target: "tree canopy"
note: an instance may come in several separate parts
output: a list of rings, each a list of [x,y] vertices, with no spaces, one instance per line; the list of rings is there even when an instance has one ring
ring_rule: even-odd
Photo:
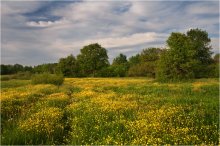
[[[214,59],[214,60],[216,63],[220,63],[220,54],[218,53],[219,54],[215,54]]]
[[[135,65],[130,66],[128,73],[129,76],[140,76],[155,77],[156,71],[157,62],[160,57],[160,55],[162,51],[162,49],[158,48],[145,48],[147,49],[143,49],[143,51],[138,56],[131,58],[135,61],[139,63],[133,64]]]
[[[126,64],[128,62],[127,59],[126,55],[125,55],[121,53],[115,58],[114,59],[112,65],[119,65]]]
[[[58,66],[57,65],[58,71],[59,71],[65,76],[72,77],[76,77],[78,72],[77,73],[78,69],[77,62],[76,63],[76,59],[72,54],[70,55],[65,58],[61,58],[59,61]]]
[[[158,64],[158,68],[157,77],[160,80],[178,80],[194,78],[203,77],[206,71],[207,67],[211,62],[212,58],[211,57],[211,53],[210,38],[208,38],[208,36],[207,32],[199,29],[191,29],[185,34],[177,32],[171,33],[167,41],[168,48],[166,52],[162,55]]]
[[[87,46],[85,46],[79,51],[81,52],[77,57],[77,61],[79,65],[81,73],[84,76],[88,75],[95,76],[95,72],[96,73],[103,68],[108,66],[109,64],[107,52],[107,50],[97,43],[93,44],[91,44]]]

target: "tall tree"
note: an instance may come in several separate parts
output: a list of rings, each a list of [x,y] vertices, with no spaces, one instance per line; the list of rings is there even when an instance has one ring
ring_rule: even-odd
[[[136,54],[135,56],[131,56],[128,60],[129,65],[130,67],[138,64],[139,62],[140,64],[140,54]]]
[[[126,76],[128,69],[129,68],[127,59],[126,55],[125,55],[121,53],[117,56],[117,57],[113,59],[113,62],[111,67],[114,71],[115,76],[122,77]]]
[[[210,44],[211,40],[208,36],[208,34],[207,32],[197,28],[198,29],[190,29],[187,33],[187,38],[188,36],[190,43],[189,41],[190,49],[193,50],[195,52],[194,57],[196,59],[202,64],[207,65],[205,64],[210,64],[212,59],[211,57],[212,53],[211,50],[212,48]]]
[[[59,60],[58,67],[57,67],[59,71],[61,71],[64,76],[71,77],[75,77],[77,76],[78,68],[76,60],[76,59],[72,54],[66,57],[67,58],[62,58]]]
[[[213,58],[216,63],[220,63],[220,54],[218,53],[219,54],[215,54],[214,58]]]
[[[220,69],[220,54],[218,53],[219,54],[215,54],[213,58],[214,62],[212,63],[208,69],[209,69],[209,73],[210,73],[209,77],[213,77],[218,78],[220,73],[219,71]]]
[[[171,34],[167,41],[167,44],[169,48],[161,57],[158,66],[158,70],[157,75],[158,79],[163,80],[176,80],[187,79],[197,77],[204,77],[205,75],[207,66],[211,63],[211,52],[210,50],[211,48],[209,44],[210,40],[206,31],[203,31],[199,29],[192,29],[187,32],[187,34],[177,33],[171,33]]]
[[[207,32],[197,28],[198,29],[192,29],[187,32],[187,36],[189,39],[189,46],[190,50],[194,52],[194,54],[193,58],[198,61],[196,68],[194,68],[195,76],[196,78],[207,77],[207,73],[208,75],[210,71],[208,67],[211,63],[212,65],[213,60],[211,56],[212,54],[211,50],[212,48],[210,44],[211,40],[208,36],[208,34]]]
[[[2,75],[7,74],[14,74],[19,72],[23,72],[24,71],[24,67],[21,65],[20,64],[8,65],[1,64],[1,73]]]
[[[34,65],[33,71],[36,73],[49,73],[54,74],[56,71],[57,63],[45,63],[47,64],[42,64],[35,66]]]
[[[158,60],[160,56],[160,53],[163,51],[159,48],[149,48],[145,49],[142,51],[140,56],[141,62],[145,62],[154,61]]]
[[[15,72],[23,71],[23,66],[19,64],[14,64],[14,68]]]
[[[12,70],[13,66],[11,65],[7,65],[1,64],[1,68],[0,72],[1,70],[1,75],[11,74],[15,72]]]
[[[93,44],[91,44],[87,46],[85,46],[79,51],[81,52],[77,57],[77,61],[79,65],[81,73],[84,76],[89,76],[87,75],[94,76],[100,70],[108,66],[109,66],[107,51],[107,50],[97,43]]]
[[[127,59],[126,55],[125,55],[121,53],[117,56],[117,57],[113,59],[113,61],[112,65],[122,65],[127,63],[128,62]]]
[[[142,76],[155,77],[156,71],[156,63],[159,58],[162,51],[160,48],[147,48],[142,51],[139,57],[139,63],[135,65],[130,67],[128,73],[129,76]]]

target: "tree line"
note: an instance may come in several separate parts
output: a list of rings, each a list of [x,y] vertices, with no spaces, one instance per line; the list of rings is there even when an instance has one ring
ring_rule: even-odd
[[[113,61],[111,65],[108,60],[107,50],[97,43],[92,44],[85,46],[80,50],[80,54],[76,56],[71,54],[64,58],[59,59],[58,63],[53,63],[38,65],[33,67],[29,67],[16,64],[14,65],[1,65],[1,74],[11,74],[16,73],[20,71],[28,71],[34,73],[42,73],[46,72],[54,74],[62,74],[67,77],[123,77],[127,76],[136,77],[152,77],[162,81],[171,80],[182,80],[196,78],[219,77],[219,54],[216,54],[213,58],[212,56],[211,47],[210,43],[211,41],[206,31],[196,28],[198,29],[190,29],[186,34],[178,32],[171,33],[166,42],[168,48],[148,48],[144,49],[139,53],[129,58],[123,54],[119,54]]]

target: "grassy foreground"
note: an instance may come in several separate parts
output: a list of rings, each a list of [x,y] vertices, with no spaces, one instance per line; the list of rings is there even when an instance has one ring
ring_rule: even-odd
[[[53,85],[33,85],[27,80],[10,80],[1,82],[1,144],[74,144],[109,144],[183,144],[210,144],[219,145],[219,83],[218,79],[202,79],[184,83],[158,83],[152,79],[142,78],[67,78],[62,86],[59,88]]]

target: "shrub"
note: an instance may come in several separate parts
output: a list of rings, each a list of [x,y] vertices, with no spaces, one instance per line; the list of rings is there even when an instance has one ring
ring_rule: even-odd
[[[107,67],[102,69],[97,72],[95,76],[98,77],[116,77],[117,75],[115,72],[115,67],[113,66],[109,66]]]
[[[209,78],[218,78],[219,76],[219,67],[220,69],[219,63],[212,63],[211,65],[207,66],[206,70],[205,71],[207,72],[204,72],[204,77]]]
[[[140,63],[136,65],[130,67],[128,71],[128,76],[133,77],[141,76],[142,77],[146,76],[147,77],[153,77],[154,79],[156,72],[156,61],[154,62],[148,62]]]
[[[35,84],[53,84],[57,86],[63,85],[62,84],[64,80],[64,79],[63,75],[59,75],[53,74],[44,73],[42,74],[37,74],[32,77],[32,83]]]
[[[2,75],[1,77],[1,81],[7,81],[12,79],[25,80],[30,80],[32,75],[31,72],[27,71],[25,72],[19,72],[15,74],[9,75]]]
[[[9,76],[1,76],[1,81],[7,81],[11,79]]]
[[[12,74],[12,79],[16,79],[25,80],[30,80],[32,75],[31,72],[27,71],[25,72],[19,72],[13,75]]]

